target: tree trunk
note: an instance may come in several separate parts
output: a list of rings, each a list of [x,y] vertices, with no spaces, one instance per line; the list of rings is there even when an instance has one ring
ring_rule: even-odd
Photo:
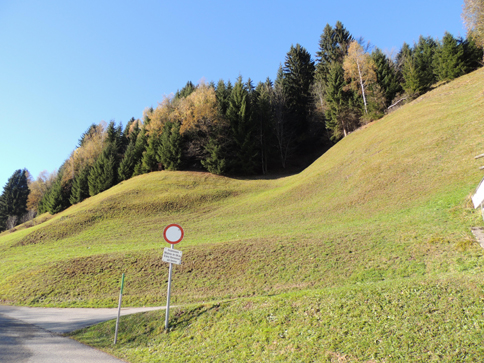
[[[356,59],[358,70],[362,92],[363,99],[364,101],[365,113],[368,114],[367,107],[366,97],[365,94],[364,85],[362,77],[359,63],[358,59]]]

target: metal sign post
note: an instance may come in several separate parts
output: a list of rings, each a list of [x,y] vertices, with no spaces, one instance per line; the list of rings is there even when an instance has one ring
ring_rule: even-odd
[[[122,298],[124,283],[125,274],[123,272],[122,277],[121,286],[119,299],[118,308],[118,312],[116,324],[115,333],[114,344],[118,343],[117,342],[118,332],[119,325],[120,315],[121,308]]]
[[[173,263],[177,264],[181,264],[181,251],[174,250],[174,244],[178,243],[182,240],[184,236],[184,232],[181,226],[175,224],[171,224],[166,227],[163,234],[166,241],[172,245],[170,249],[165,248],[164,251],[162,260],[169,263],[168,285],[167,294],[167,301],[165,319],[165,329],[168,330],[169,326],[169,311],[170,305],[171,287],[172,273]]]

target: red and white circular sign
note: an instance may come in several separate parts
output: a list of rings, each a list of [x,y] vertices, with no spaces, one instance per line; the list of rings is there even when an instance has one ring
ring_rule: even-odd
[[[184,232],[181,226],[177,224],[169,224],[164,230],[163,234],[164,238],[168,243],[172,244],[176,244],[180,242],[183,238],[184,236]]]

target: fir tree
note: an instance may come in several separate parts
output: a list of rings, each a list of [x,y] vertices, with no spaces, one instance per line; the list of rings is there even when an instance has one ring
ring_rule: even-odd
[[[196,88],[192,82],[190,81],[188,81],[186,85],[183,87],[181,91],[177,90],[174,97],[175,101],[177,99],[185,98],[191,94]]]
[[[116,147],[115,143],[109,143],[105,148],[92,167],[88,176],[89,194],[91,196],[97,195],[101,192],[106,190],[116,184],[117,169],[116,160]]]
[[[344,58],[346,55],[349,45],[354,39],[349,32],[339,20],[333,28],[327,23],[320,38],[319,45],[319,49],[316,53],[317,59],[316,71],[317,77],[325,82],[329,74],[331,65],[335,62],[342,63]]]
[[[132,177],[134,170],[136,164],[138,160],[136,160],[135,155],[136,145],[136,141],[131,140],[129,144],[122,160],[118,169],[118,177],[120,181],[126,180]]]
[[[292,128],[299,139],[307,129],[309,118],[311,111],[312,99],[310,91],[310,87],[314,78],[315,66],[308,51],[298,43],[296,46],[291,46],[290,51],[287,53],[283,69],[284,77],[283,86],[284,84],[284,92],[286,96],[286,103]]]
[[[158,162],[157,158],[159,143],[159,135],[151,135],[148,140],[148,145],[142,156],[141,161],[141,173],[147,173],[158,170]]]
[[[359,112],[358,102],[353,91],[347,90],[343,67],[340,63],[336,62],[331,66],[328,78],[325,99],[327,105],[326,116],[326,129],[330,132],[332,141],[335,142],[344,137],[358,126]]]
[[[254,139],[254,126],[252,122],[249,94],[242,82],[242,77],[239,77],[232,90],[226,115],[230,123],[233,144],[231,154],[231,168],[234,173],[248,174],[253,173],[255,169],[255,164],[257,152]]]
[[[203,159],[201,161],[202,166],[209,172],[215,174],[220,175],[225,173],[227,164],[224,156],[225,154],[222,150],[221,143],[217,142],[215,138],[210,138],[209,141],[205,147],[205,151],[208,155]]]
[[[378,48],[373,51],[372,56],[376,66],[377,83],[378,83],[385,97],[385,106],[388,107],[391,105],[392,101],[398,93],[402,91],[400,83],[398,79],[398,75],[394,63]]]
[[[7,226],[7,221],[9,217],[14,217],[18,221],[27,211],[27,201],[29,193],[28,182],[27,178],[28,172],[26,169],[20,169],[15,171],[4,186],[2,195],[0,197],[0,231],[5,230]]]
[[[180,134],[180,123],[167,122],[164,126],[159,145],[158,150],[158,160],[163,166],[167,170],[179,170],[182,164],[182,137]]]
[[[91,167],[85,165],[79,173],[74,179],[71,190],[71,194],[69,200],[72,205],[79,203],[90,196],[89,191],[89,180],[88,180],[91,168]]]
[[[217,84],[217,86],[215,92],[216,96],[219,115],[224,116],[225,116],[228,108],[228,105],[231,91],[231,87],[226,86],[223,80],[221,78]]]

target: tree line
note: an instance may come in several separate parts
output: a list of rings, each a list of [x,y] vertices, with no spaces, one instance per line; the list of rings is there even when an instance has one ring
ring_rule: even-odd
[[[362,125],[379,118],[391,110],[427,92],[438,82],[446,82],[476,69],[482,65],[483,54],[482,43],[476,42],[475,37],[456,38],[447,32],[441,40],[421,36],[413,46],[405,43],[394,57],[354,37],[340,21],[333,26],[327,24],[321,35],[315,60],[301,44],[291,46],[273,81],[268,79],[255,85],[250,78],[245,81],[240,75],[233,84],[228,80],[195,85],[190,81],[171,97],[167,97],[155,108],[146,108],[141,119],[131,119],[124,127],[116,122],[93,124],[82,134],[75,149],[56,173],[49,174],[44,172],[34,181],[25,170],[17,170],[6,185],[0,200],[0,230],[13,227],[28,211],[56,213],[99,193],[122,181],[141,174],[162,170],[205,170],[215,174],[238,175],[254,175],[301,165],[301,160],[313,160],[315,149],[320,153]],[[8,196],[17,184],[22,185],[14,200]],[[25,204],[19,209],[11,208],[15,200]]]

